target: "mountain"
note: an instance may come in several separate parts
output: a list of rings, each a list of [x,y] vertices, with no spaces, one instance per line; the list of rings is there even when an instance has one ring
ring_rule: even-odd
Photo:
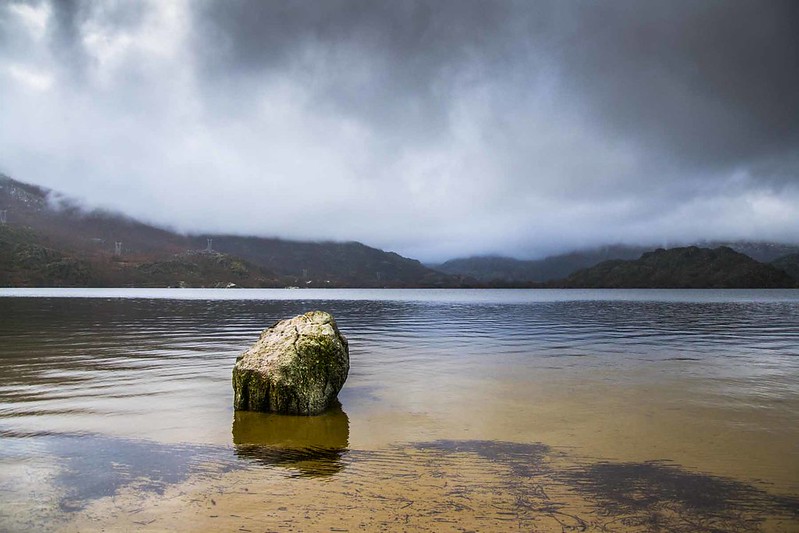
[[[794,253],[792,254],[786,255],[770,262],[771,265],[783,271],[799,282],[799,253]]]
[[[742,241],[715,241],[706,243],[696,243],[697,246],[708,248],[715,248],[721,246],[725,246],[744,254],[760,262],[766,263],[770,263],[779,258],[792,254],[799,254],[799,245],[795,244],[776,243],[772,242]]]
[[[798,246],[763,243],[740,242],[733,245],[775,264],[766,266],[726,246],[710,250],[692,247],[643,253],[645,248],[619,245],[574,252],[535,261],[525,261],[500,257],[476,257],[449,261],[431,270],[417,261],[354,242],[301,242],[270,238],[229,235],[184,235],[107,211],[87,211],[58,193],[0,176],[0,286],[126,286],[285,287],[478,287],[495,286],[532,287],[779,287],[794,286],[799,252]]]
[[[465,258],[457,258],[438,265],[428,265],[434,269],[449,274],[469,276],[484,282],[492,282],[496,281],[507,282],[517,282],[538,281],[535,271],[535,262],[500,256],[477,256]]]
[[[46,241],[30,229],[14,227],[7,225],[0,225],[0,286],[86,286],[92,278],[93,274],[90,262],[56,250],[48,246]]]
[[[378,287],[388,284],[395,286],[457,286],[463,282],[460,278],[440,273],[424,266],[418,261],[404,257],[392,252],[387,252],[356,242],[299,242],[270,238],[247,237],[226,235],[211,235],[213,249],[244,259],[267,268],[281,276],[294,279],[294,283],[315,286],[345,286]],[[206,244],[206,237],[194,237],[189,240],[195,248]]]
[[[521,260],[507,257],[493,256],[484,256],[454,259],[431,267],[448,274],[467,276],[484,282],[527,283],[536,283],[565,278],[570,274],[580,269],[589,267],[609,259],[635,259],[650,249],[636,246],[613,245],[552,256],[538,260]]]
[[[270,286],[279,284],[279,280],[274,274],[254,265],[225,254],[188,252],[150,261],[129,261],[122,257],[100,258],[52,248],[50,242],[28,228],[21,228],[5,225],[0,227],[0,286],[76,287],[97,286],[127,286],[150,287],[185,286]]]
[[[236,286],[259,287],[305,286],[316,287],[453,287],[468,284],[470,280],[431,270],[417,261],[354,242],[300,242],[277,239],[223,235],[186,236],[107,211],[86,211],[57,193],[0,175],[0,210],[6,221],[0,227],[0,284],[6,286]]]
[[[553,282],[551,286],[574,288],[776,288],[797,287],[796,280],[773,266],[761,263],[728,247],[709,249],[692,246],[666,250],[660,249],[646,253],[636,260],[611,260],[574,273],[564,280]]]
[[[565,278],[579,270],[591,267],[608,260],[627,260],[638,259],[643,253],[653,251],[655,247],[612,245],[551,256],[540,260],[523,260],[499,256],[481,256],[455,259],[430,267],[448,274],[466,276],[487,283],[532,284],[557,280]],[[723,242],[711,241],[696,245],[702,248],[710,248],[727,247],[744,254],[760,262],[768,263],[790,254],[799,254],[799,245],[779,243],[745,241]]]

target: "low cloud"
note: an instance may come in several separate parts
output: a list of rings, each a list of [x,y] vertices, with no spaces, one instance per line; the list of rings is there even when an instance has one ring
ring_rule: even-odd
[[[10,2],[0,8],[0,169],[18,179],[56,188],[90,203],[185,231],[241,233],[302,239],[355,240],[429,261],[485,252],[532,258],[577,247],[614,243],[679,243],[705,239],[799,240],[799,14],[796,2],[680,1],[643,6],[635,2],[385,2],[333,0],[326,2]]]

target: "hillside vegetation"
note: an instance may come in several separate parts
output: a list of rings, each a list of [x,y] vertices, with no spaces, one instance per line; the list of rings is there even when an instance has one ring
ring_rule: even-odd
[[[0,210],[5,211],[7,223],[0,225],[0,286],[81,287],[407,287],[451,287],[680,288],[726,288],[795,287],[799,278],[799,247],[772,243],[735,243],[771,264],[762,263],[727,246],[710,249],[697,246],[650,251],[644,248],[618,245],[573,252],[531,262],[501,257],[477,257],[449,261],[432,269],[412,259],[354,242],[299,242],[273,238],[227,235],[183,235],[107,211],[86,211],[56,193],[0,175]]]
[[[0,209],[7,211],[7,223],[0,227],[0,284],[7,286],[66,286],[71,287],[134,286],[160,287],[177,286],[206,287],[232,286],[253,287],[457,287],[469,282],[461,276],[452,276],[428,268],[417,261],[354,242],[300,242],[269,238],[216,235],[186,236],[105,211],[87,211],[48,190],[0,176]],[[208,238],[212,239],[212,249],[208,248]],[[116,243],[121,243],[118,254]]]
[[[728,247],[720,247],[713,249],[700,248],[691,246],[666,250],[662,249],[646,253],[636,260],[613,260],[603,262],[593,267],[576,272],[561,282],[556,282],[557,286],[573,288],[783,288],[796,286],[796,280],[773,266],[761,263]]]

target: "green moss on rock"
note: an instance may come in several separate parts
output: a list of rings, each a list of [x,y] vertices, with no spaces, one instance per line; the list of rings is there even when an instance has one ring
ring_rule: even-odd
[[[310,415],[322,413],[334,402],[347,377],[349,369],[348,342],[339,331],[332,315],[321,311],[313,311],[288,320],[284,320],[263,331],[257,342],[239,357],[233,369],[234,406],[235,410],[243,410]]]

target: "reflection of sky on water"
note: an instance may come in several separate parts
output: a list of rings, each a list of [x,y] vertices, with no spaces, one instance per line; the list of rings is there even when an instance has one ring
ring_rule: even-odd
[[[52,530],[52,523],[60,519],[62,514],[82,510],[91,500],[113,496],[123,487],[134,486],[141,490],[161,493],[169,485],[185,481],[189,475],[211,468],[218,472],[229,470],[235,464],[223,459],[230,453],[223,448],[204,445],[166,445],[144,440],[124,439],[95,434],[10,435],[6,433],[2,435],[3,445],[0,449],[0,484],[3,488],[2,505],[6,512],[0,514],[0,526],[12,527],[26,524],[36,530]]]
[[[113,496],[123,487],[133,487],[137,490],[161,493],[169,486],[185,481],[190,475],[213,476],[236,469],[258,467],[280,467],[288,470],[286,475],[331,475],[343,469],[342,457],[348,452],[349,423],[346,413],[338,406],[317,417],[284,416],[261,413],[239,412],[235,414],[232,426],[233,447],[201,444],[169,444],[146,440],[114,437],[96,433],[74,434],[23,434],[7,431],[1,433],[0,463],[5,469],[0,476],[0,486],[9,494],[17,492],[17,498],[12,497],[5,504],[20,508],[31,495],[36,494],[39,501],[38,515],[51,519],[60,512],[80,511],[91,500]],[[13,468],[27,463],[29,468]]]
[[[36,460],[40,477],[23,479],[18,471],[6,470],[0,476],[0,485],[8,494],[14,483],[24,483],[25,489],[16,493],[30,500],[5,499],[0,525],[47,529],[70,513],[80,512],[92,501],[116,496],[123,488],[143,496],[147,492],[163,494],[169,486],[204,478],[220,479],[236,470],[266,468],[284,472],[284,477],[334,477],[358,487],[362,504],[373,505],[371,491],[381,505],[390,505],[391,496],[383,496],[380,487],[400,491],[403,504],[425,495],[417,481],[430,477],[454,482],[450,494],[470,498],[504,494],[511,498],[494,498],[494,509],[486,511],[515,516],[520,521],[550,517],[583,526],[622,521],[628,528],[656,524],[663,530],[688,532],[707,527],[728,531],[749,531],[768,519],[791,523],[799,519],[799,498],[772,494],[758,487],[727,478],[686,470],[675,464],[659,462],[616,462],[587,460],[571,455],[573,451],[554,449],[546,445],[475,440],[443,440],[394,445],[380,450],[347,450],[346,415],[339,410],[323,422],[301,417],[245,416],[234,418],[235,448],[205,445],[173,445],[95,435],[5,436],[0,465]],[[584,503],[575,508],[574,494]]]
[[[279,467],[287,475],[330,475],[343,469],[342,457],[347,453],[347,435],[346,416],[341,411],[330,429],[306,418],[312,425],[303,429],[301,420],[292,421],[291,435],[268,433],[276,428],[275,424],[260,424],[261,420],[238,420],[234,427],[241,442],[234,447],[196,444],[168,444],[145,440],[112,437],[100,434],[2,435],[3,446],[0,450],[0,486],[5,494],[2,499],[6,513],[0,513],[0,527],[3,514],[13,515],[15,508],[42,526],[60,514],[82,510],[91,500],[114,496],[123,488],[162,494],[168,486],[184,482],[191,476],[214,477],[233,470],[247,468]],[[11,516],[10,524],[16,522],[20,516]]]

